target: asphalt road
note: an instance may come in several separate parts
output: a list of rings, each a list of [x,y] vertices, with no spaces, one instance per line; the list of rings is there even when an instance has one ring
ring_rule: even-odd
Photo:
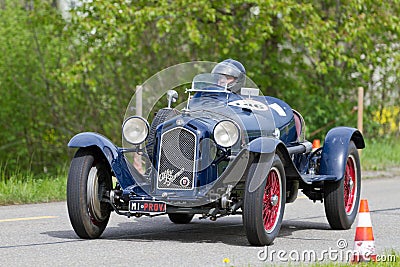
[[[280,234],[271,247],[252,247],[248,245],[243,229],[241,216],[226,217],[213,222],[196,218],[189,225],[173,225],[166,216],[151,218],[127,218],[113,214],[109,224],[101,239],[93,240],[78,239],[69,223],[65,202],[41,204],[0,207],[0,266],[157,266],[260,266],[272,263],[285,263],[286,260],[301,261],[336,260],[346,260],[348,250],[353,249],[356,224],[350,230],[340,231],[331,230],[326,220],[322,203],[311,202],[302,195],[292,204],[286,205],[284,220]],[[362,197],[368,199],[371,214],[377,254],[382,256],[385,251],[392,249],[400,252],[400,230],[398,226],[400,221],[400,175],[392,178],[377,178],[363,180]],[[305,252],[315,251],[315,257],[305,258]],[[330,255],[323,251],[337,252]]]

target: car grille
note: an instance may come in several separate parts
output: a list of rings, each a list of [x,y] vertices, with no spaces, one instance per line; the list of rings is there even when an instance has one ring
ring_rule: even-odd
[[[196,152],[196,137],[194,133],[182,127],[177,127],[162,134],[160,145],[158,170],[157,183],[157,189],[170,189],[189,190],[193,189],[194,185],[195,162]]]

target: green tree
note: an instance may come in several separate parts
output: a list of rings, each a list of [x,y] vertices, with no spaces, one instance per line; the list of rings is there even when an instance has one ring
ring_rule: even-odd
[[[218,60],[228,57],[236,58],[242,61],[248,69],[248,75],[258,83],[264,94],[274,95],[285,99],[304,114],[310,126],[310,132],[321,127],[339,124],[355,124],[355,116],[351,114],[356,101],[356,88],[362,85],[366,90],[368,96],[375,96],[377,90],[384,90],[384,94],[398,91],[399,69],[392,68],[391,76],[395,78],[388,89],[378,89],[371,87],[371,81],[374,71],[379,67],[384,68],[387,63],[378,59],[394,57],[393,51],[376,52],[377,47],[399,43],[399,0],[382,2],[369,0],[359,1],[311,1],[307,2],[291,0],[275,1],[192,1],[185,0],[171,1],[120,1],[88,3],[78,9],[73,23],[79,36],[84,36],[89,48],[83,55],[84,61],[95,73],[99,67],[108,71],[118,68],[113,74],[123,73],[123,77],[114,75],[114,83],[126,84],[137,83],[164,67],[187,60]],[[102,61],[113,62],[109,66]],[[127,88],[119,85],[118,88]]]
[[[38,1],[17,2],[11,1],[4,1],[0,13],[0,41],[2,53],[0,55],[0,80],[1,100],[0,121],[2,130],[0,134],[1,164],[6,165],[12,170],[19,169],[30,169],[40,172],[55,166],[53,160],[66,152],[57,144],[61,140],[65,142],[65,135],[58,135],[62,130],[62,126],[59,122],[62,115],[58,112],[59,96],[59,89],[53,76],[53,71],[60,65],[63,44],[60,35],[65,24],[56,10],[52,7],[50,2]]]
[[[63,18],[53,1],[24,1],[0,0],[0,105],[0,152],[0,165],[7,164],[10,169],[28,168],[41,173],[46,167],[50,172],[64,165],[70,160],[66,144],[73,135],[82,131],[93,131],[102,133],[118,144],[120,143],[120,125],[127,105],[136,87],[161,69],[178,63],[195,60],[217,61],[230,57],[240,60],[246,67],[248,74],[259,86],[264,94],[280,97],[302,113],[308,125],[309,138],[322,137],[329,128],[340,124],[355,126],[356,88],[363,85],[366,92],[366,118],[384,111],[385,105],[399,106],[399,64],[400,0],[376,1],[371,0],[341,1],[251,0],[215,1],[164,0],[152,1],[137,0],[83,1],[72,10],[70,19]],[[365,129],[366,135],[373,136],[379,133],[368,119]]]

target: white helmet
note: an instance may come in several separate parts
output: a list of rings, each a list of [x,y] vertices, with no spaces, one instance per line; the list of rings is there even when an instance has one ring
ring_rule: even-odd
[[[230,82],[227,86],[227,88],[231,91],[235,93],[239,93],[243,85],[245,80],[246,72],[244,66],[239,62],[235,60],[231,59],[227,59],[217,64],[213,69],[211,73],[220,74],[234,77],[235,79],[234,81]]]

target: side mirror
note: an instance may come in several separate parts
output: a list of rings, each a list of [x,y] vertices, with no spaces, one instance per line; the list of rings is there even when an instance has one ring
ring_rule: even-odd
[[[168,90],[167,92],[168,108],[171,108],[171,105],[172,103],[177,101],[178,97],[178,93],[174,90]]]

